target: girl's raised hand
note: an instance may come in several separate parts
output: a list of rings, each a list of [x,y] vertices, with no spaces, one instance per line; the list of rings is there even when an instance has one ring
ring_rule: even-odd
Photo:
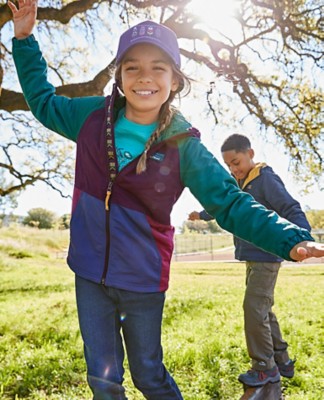
[[[31,34],[34,27],[36,21],[37,9],[37,1],[25,0],[19,0],[18,5],[18,9],[12,1],[8,1],[8,5],[12,12],[13,16],[14,28],[14,32],[16,39],[23,39],[27,37]]]
[[[297,261],[301,261],[311,257],[324,257],[324,244],[313,242],[308,241],[304,241],[294,246],[290,252],[290,257],[295,260]]]

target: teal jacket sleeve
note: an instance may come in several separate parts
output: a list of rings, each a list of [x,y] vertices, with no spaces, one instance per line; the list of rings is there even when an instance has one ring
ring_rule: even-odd
[[[29,107],[34,116],[46,127],[76,142],[81,127],[89,115],[95,110],[104,106],[105,98],[100,96],[77,98],[70,98],[55,95],[55,87],[47,81],[47,64],[43,57],[38,44],[33,35],[27,38],[22,40],[13,39],[12,44],[13,56],[18,75],[19,80],[24,96]]]
[[[197,138],[191,138],[180,143],[180,164],[181,178],[183,183],[197,199],[208,213],[213,216],[221,227],[246,241],[250,242],[266,251],[277,255],[287,260],[291,260],[289,253],[293,246],[302,241],[315,241],[308,231],[293,224],[282,218],[274,212],[269,210],[254,200],[252,196],[240,190],[235,180],[220,164],[217,160]]]

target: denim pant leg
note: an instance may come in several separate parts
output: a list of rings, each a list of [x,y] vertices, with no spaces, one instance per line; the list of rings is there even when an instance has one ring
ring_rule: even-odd
[[[126,400],[125,391],[122,385],[124,371],[123,367],[124,353],[121,335],[120,334],[120,320],[116,305],[109,293],[109,288],[105,288],[104,286],[76,276],[76,295],[79,321],[81,333],[84,343],[84,350],[87,367],[87,374],[88,382],[94,396],[93,400]]]
[[[277,345],[281,346],[281,349],[287,348],[287,343],[282,340],[278,322],[272,310],[274,302],[274,291],[280,266],[280,263],[251,262],[247,262],[246,288],[243,306],[244,310],[245,333],[248,352],[252,360],[252,368],[259,370],[264,370],[272,368],[275,364],[275,357],[274,338]]]
[[[153,400],[182,400],[182,396],[174,380],[166,369],[163,363],[163,355],[161,343],[161,327],[163,310],[165,298],[165,293],[136,293],[125,291],[119,291],[121,298],[120,303],[120,311],[123,316],[122,327],[131,375],[135,386],[141,391],[146,399]]]

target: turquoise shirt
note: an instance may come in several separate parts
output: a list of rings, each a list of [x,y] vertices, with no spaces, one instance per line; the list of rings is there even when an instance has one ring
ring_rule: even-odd
[[[125,167],[130,162],[142,153],[144,150],[146,142],[158,126],[157,122],[147,125],[138,124],[129,120],[125,117],[125,107],[119,113],[114,129],[115,135],[115,142],[119,171]]]

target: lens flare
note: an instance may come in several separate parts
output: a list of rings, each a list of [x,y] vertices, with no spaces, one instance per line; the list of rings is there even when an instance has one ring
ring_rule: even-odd
[[[124,312],[120,313],[120,320],[121,322],[125,320],[126,316],[126,314],[127,313]]]

